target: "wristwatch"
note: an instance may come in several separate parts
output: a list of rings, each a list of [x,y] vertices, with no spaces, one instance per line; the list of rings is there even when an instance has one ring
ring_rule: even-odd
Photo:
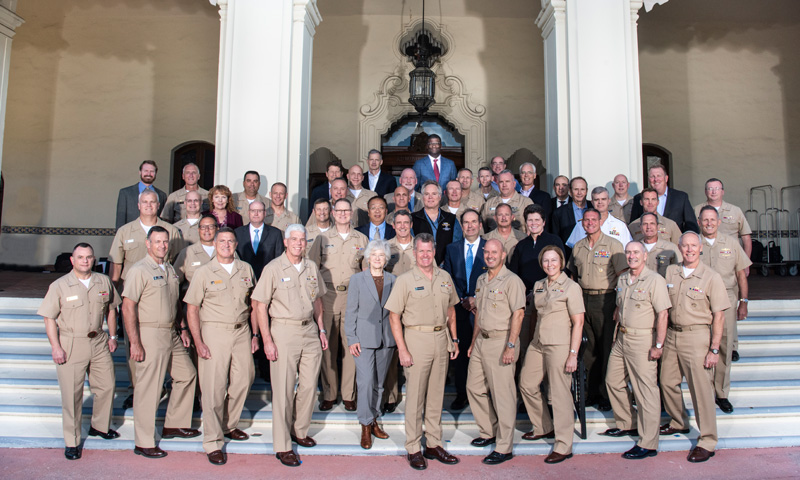
[[[515,344],[511,342],[508,342],[507,345],[508,348],[513,349],[515,348]]]
[[[185,327],[180,327],[180,331],[189,331],[189,327],[187,326],[183,326]]]
[[[320,329],[319,332],[321,334],[327,334],[327,331],[324,329]]]
[[[261,334],[259,333],[254,333],[256,334],[252,334],[252,338],[259,338],[259,339],[261,338]]]
[[[745,298],[741,298],[740,297],[739,302],[744,303],[748,303],[749,301],[749,300]]]
[[[571,349],[568,351],[572,354],[577,354],[577,351],[572,349]]]
[[[655,346],[656,349],[662,349],[663,345],[662,343],[656,343]]]
[[[109,337],[110,340],[115,340],[115,342],[118,338],[118,335],[114,335]]]
[[[713,354],[718,355],[719,353],[719,349],[711,348],[708,350]]]
[[[460,343],[460,339],[456,338],[452,340],[454,342],[452,343],[458,344]]]

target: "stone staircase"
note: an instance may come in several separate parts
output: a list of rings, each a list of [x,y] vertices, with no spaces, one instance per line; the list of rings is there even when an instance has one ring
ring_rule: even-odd
[[[736,410],[728,416],[717,409],[720,448],[752,448],[800,445],[800,301],[769,300],[750,302],[750,317],[740,323],[740,361],[734,364],[730,399]],[[63,448],[60,399],[56,374],[42,320],[35,314],[41,299],[1,298],[0,303],[0,448]],[[404,455],[403,404],[394,412],[383,417],[382,422],[390,438],[386,440],[375,439],[374,447],[367,452],[359,447],[360,429],[355,413],[346,412],[340,404],[328,412],[314,411],[310,434],[318,441],[318,447],[299,450],[303,454],[328,455]],[[240,427],[252,436],[248,441],[228,443],[228,453],[272,453],[270,389],[268,385],[257,378],[246,403]],[[116,397],[112,427],[120,432],[121,439],[107,441],[91,437],[86,440],[84,449],[133,449],[133,411],[120,408],[129,384],[122,351],[114,354],[118,392]],[[584,441],[575,436],[574,454],[624,452],[634,444],[631,438],[613,439],[597,435],[613,424],[611,412],[600,412],[590,407],[587,411],[588,438]],[[468,408],[461,412],[444,411],[443,417],[445,448],[456,454],[487,455],[492,447],[473,448],[468,444],[479,432]],[[550,441],[525,442],[519,437],[531,428],[526,414],[519,414],[514,449],[515,454],[544,455],[551,451]],[[660,450],[689,450],[698,434],[694,426],[690,434],[661,437]],[[169,451],[203,451],[200,437],[194,439],[161,441],[159,446]],[[87,387],[84,399],[84,439],[89,426],[92,398]],[[684,398],[692,416],[691,401],[684,383]],[[450,406],[454,392],[447,390],[444,406]],[[200,416],[196,413],[193,427],[202,428]],[[163,419],[165,402],[161,404],[158,423]]]

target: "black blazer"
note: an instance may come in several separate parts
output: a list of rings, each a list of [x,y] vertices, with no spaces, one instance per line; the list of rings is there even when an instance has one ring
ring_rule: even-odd
[[[249,228],[249,224],[236,228],[234,232],[238,243],[237,248],[237,253],[241,260],[251,265],[257,281],[264,267],[272,260],[279,257],[284,252],[283,236],[280,230],[274,227],[264,224],[257,251],[253,251]]]
[[[529,199],[534,203],[541,206],[545,212],[545,216],[544,220],[548,224],[551,220],[553,208],[553,202],[551,202],[551,197],[545,192],[537,188],[535,188],[531,193]]]
[[[395,237],[396,233],[393,227],[387,223],[385,225],[385,236],[382,240],[389,240]],[[365,224],[356,228],[357,231],[364,234],[371,242],[372,238],[369,233],[371,221]]]
[[[446,271],[451,275],[459,299],[466,297],[474,297],[476,284],[478,277],[485,272],[484,251],[485,241],[482,237],[474,257],[473,265],[469,279],[466,278],[466,271],[464,250],[465,240],[447,245],[446,251],[442,267]]]
[[[535,283],[547,276],[541,268],[538,261],[538,255],[545,246],[554,245],[564,251],[564,247],[563,243],[558,236],[545,231],[539,236],[538,241],[534,244],[532,237],[529,235],[515,246],[514,251],[508,262],[508,266],[509,270],[518,275],[522,280],[526,288],[526,293],[530,293]]]
[[[455,230],[457,226],[457,220],[455,215],[440,208],[439,213],[440,217],[437,231],[435,236],[436,240],[435,249],[435,259],[436,265],[441,265],[444,260],[446,247],[453,242]],[[424,209],[411,213],[413,234],[428,233],[433,234],[432,230]],[[422,201],[418,197],[417,201]]]
[[[552,215],[552,233],[556,234],[565,244],[576,224],[572,203],[574,203],[571,201],[555,210]],[[587,200],[587,208],[592,206],[591,202]]]
[[[329,188],[327,179],[320,185],[319,185],[312,190],[308,206],[308,215],[309,217],[313,216],[313,210],[315,201],[320,198],[323,198],[327,200],[330,200]]]
[[[559,208],[558,205],[558,201],[557,197],[553,196],[555,197],[551,197],[551,212],[555,212],[555,210]],[[568,196],[566,205],[572,203],[572,197]]]
[[[375,188],[373,191],[379,196],[383,196],[389,193],[393,193],[397,186],[397,182],[393,176],[385,171],[381,171]],[[368,171],[364,173],[364,178],[362,181],[362,187],[366,189],[370,189],[369,180],[369,174]]]
[[[682,191],[670,187],[667,192],[667,199],[663,216],[676,222],[682,233],[690,230],[699,233],[700,231],[697,219],[689,199],[688,194]],[[643,209],[641,203],[641,193],[634,196],[631,214],[631,221],[639,218],[643,213]]]
[[[116,215],[116,230],[124,225],[131,222],[139,217],[138,202],[139,192],[138,188],[139,182],[135,184],[124,188],[119,191]],[[154,186],[153,188],[158,196],[160,206],[158,214],[159,218],[167,198],[167,194]]]

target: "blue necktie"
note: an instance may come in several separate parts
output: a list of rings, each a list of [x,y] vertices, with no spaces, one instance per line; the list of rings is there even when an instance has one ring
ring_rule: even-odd
[[[255,235],[254,239],[252,243],[253,247],[253,251],[256,252],[259,244],[260,238],[260,229],[256,229],[255,231]]]
[[[411,196],[410,198],[409,205],[410,209],[409,210],[410,212],[414,212],[414,196]]]
[[[466,269],[467,285],[469,285],[470,278],[473,265],[474,261],[474,258],[472,250],[473,245],[468,243],[468,252],[466,258]]]

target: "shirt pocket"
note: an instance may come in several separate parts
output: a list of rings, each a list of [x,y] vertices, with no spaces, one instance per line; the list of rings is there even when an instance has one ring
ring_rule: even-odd
[[[424,288],[418,290],[416,286],[416,288],[410,292],[410,297],[418,299],[425,298],[426,298],[431,295],[430,294],[430,289],[426,287],[422,287]]]

